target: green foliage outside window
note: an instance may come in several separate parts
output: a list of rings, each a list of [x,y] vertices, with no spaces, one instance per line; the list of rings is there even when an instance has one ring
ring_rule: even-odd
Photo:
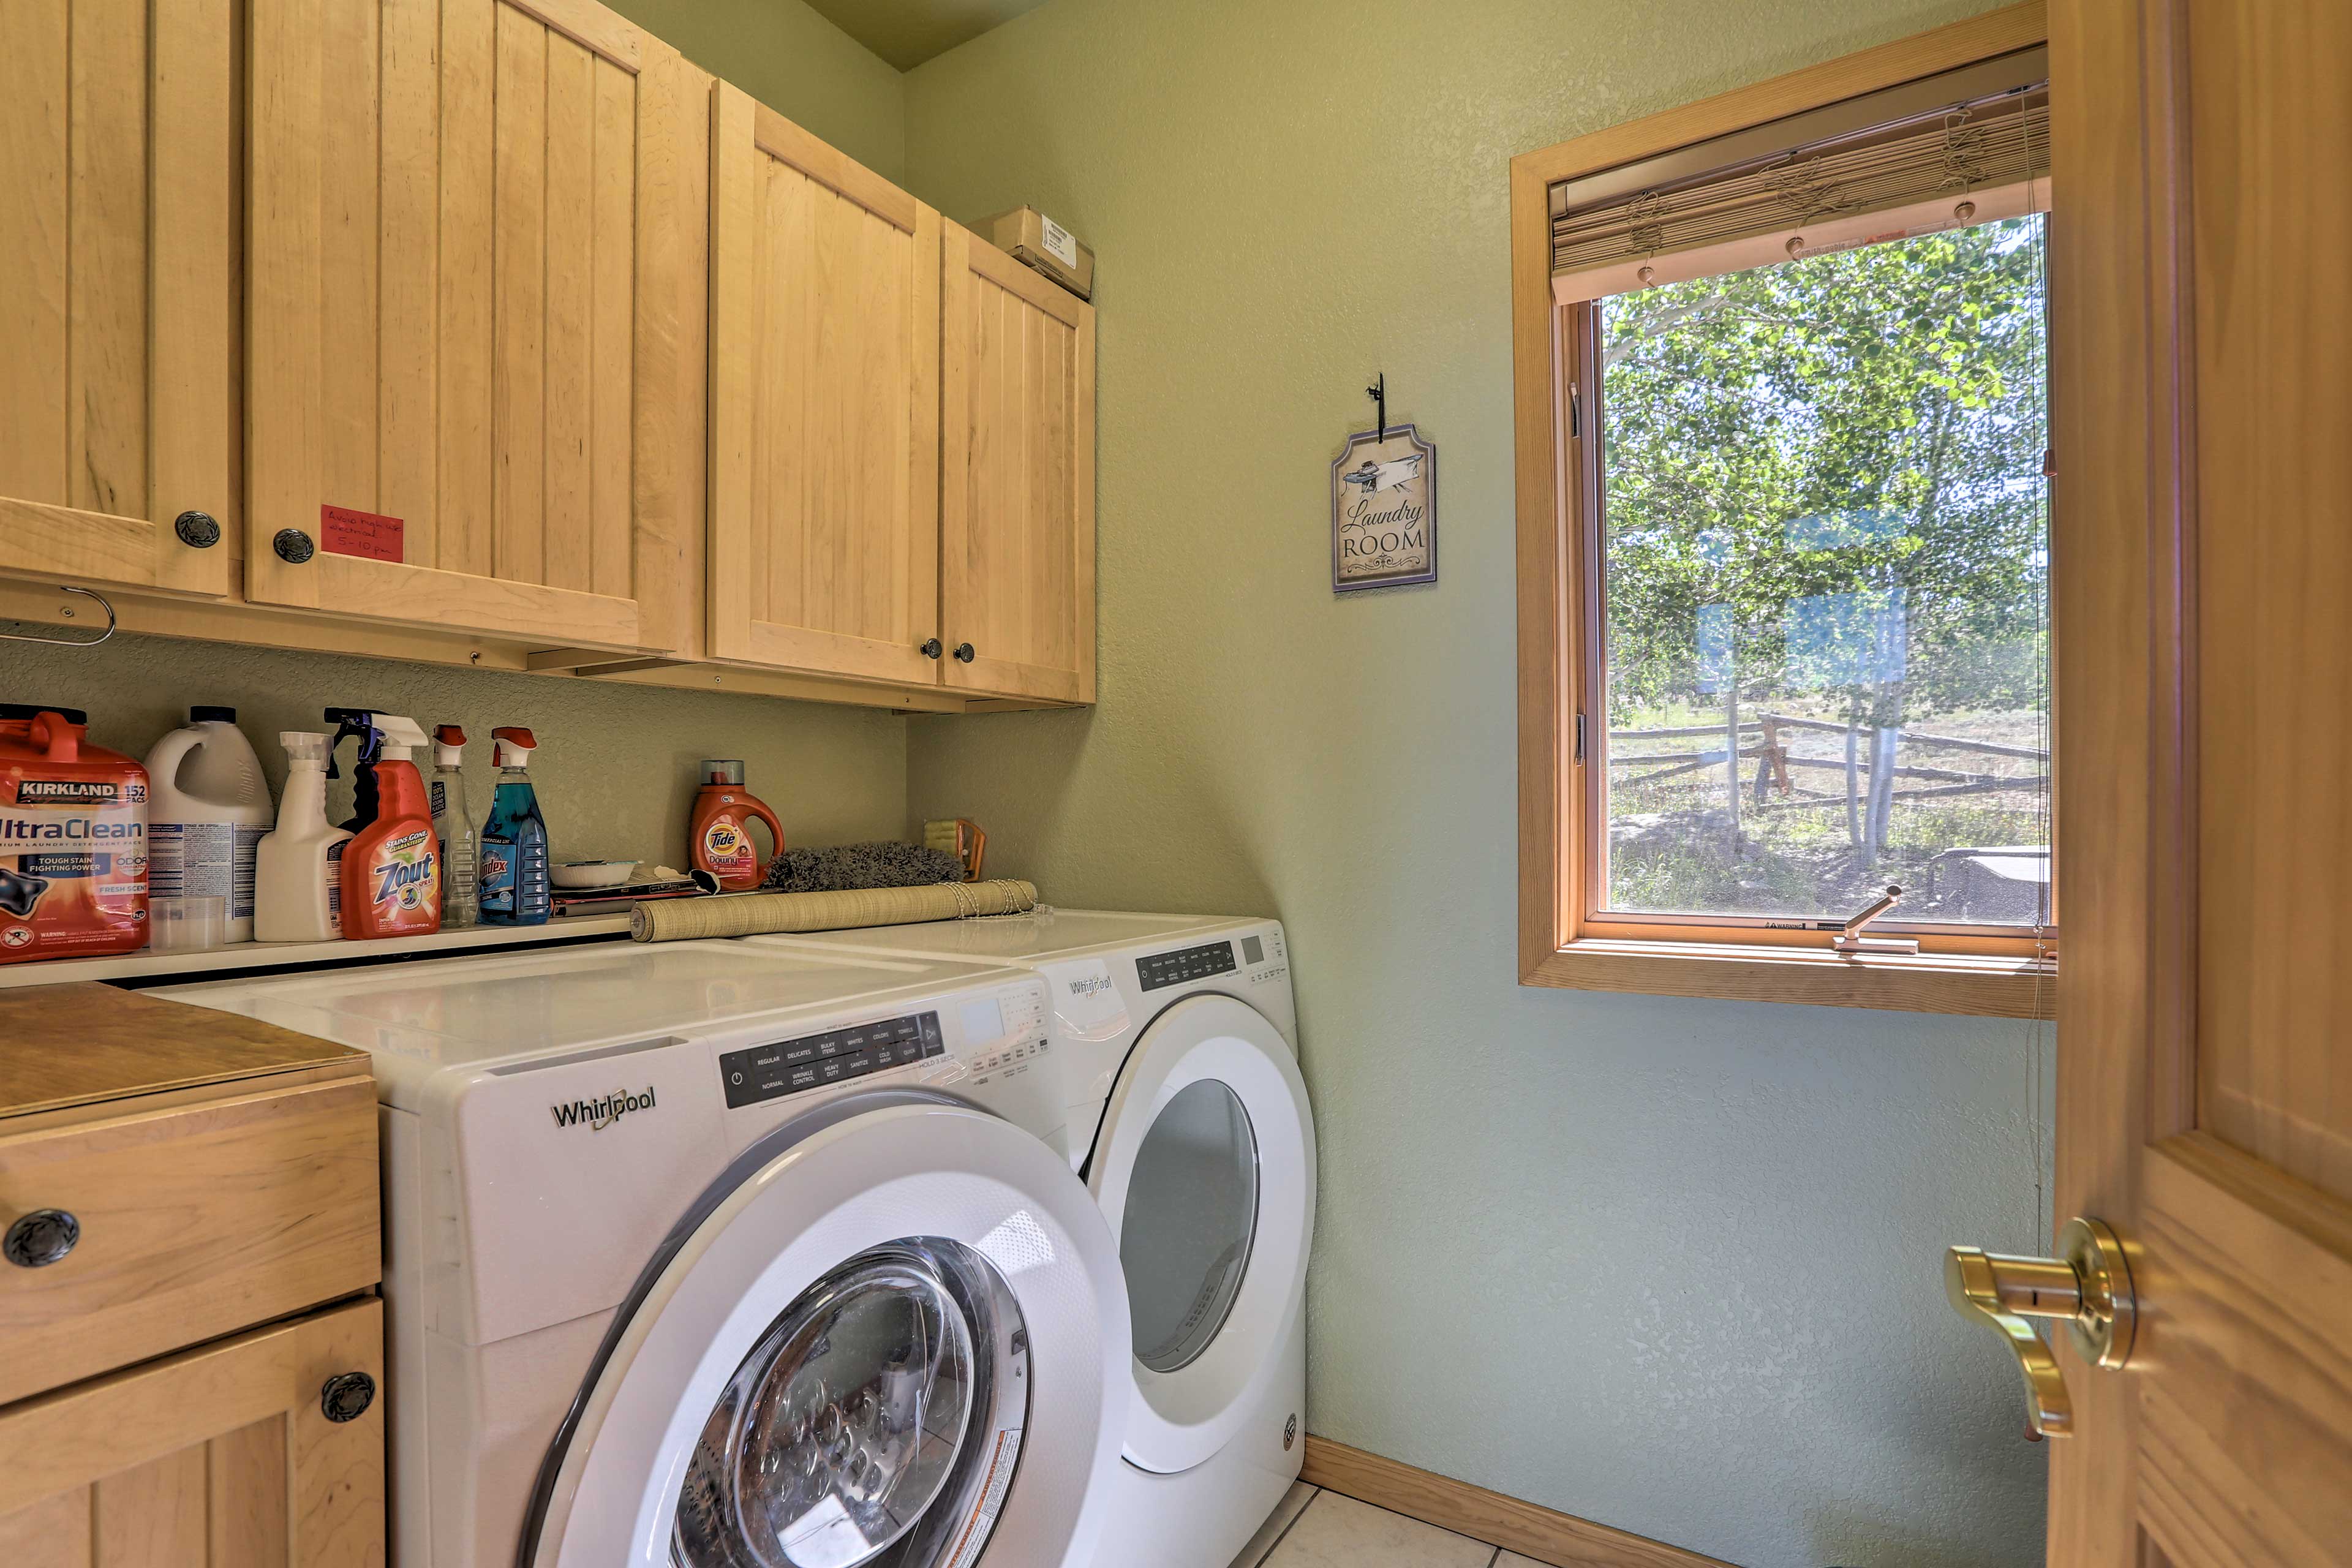
[[[1604,596],[1611,752],[1612,906],[1620,909],[1814,916],[1847,912],[1890,876],[1917,889],[1906,907],[1916,917],[2032,925],[2042,918],[2043,887],[1986,872],[1972,849],[2045,846],[2047,654],[2046,342],[2042,218],[2027,217],[1881,243],[1611,299],[1601,305]],[[2026,752],[2017,757],[1912,740],[1930,721],[1937,736]],[[1722,724],[1717,737],[1650,735]],[[1805,721],[1812,728],[1759,727],[1764,719]]]

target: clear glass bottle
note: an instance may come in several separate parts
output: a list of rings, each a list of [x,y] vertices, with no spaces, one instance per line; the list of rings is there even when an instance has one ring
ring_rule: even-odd
[[[471,927],[478,922],[479,837],[468,806],[462,771],[462,750],[467,739],[460,726],[444,723],[435,731],[435,771],[429,787],[431,815],[444,868],[443,920],[444,928]]]

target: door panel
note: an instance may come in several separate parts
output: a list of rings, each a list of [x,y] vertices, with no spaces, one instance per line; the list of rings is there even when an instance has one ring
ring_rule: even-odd
[[[2352,756],[2352,632],[2341,607],[2352,580],[2352,530],[2342,525],[2345,497],[2352,495],[2352,317],[2342,298],[2343,258],[2352,255],[2352,213],[2334,193],[2352,143],[2352,100],[2342,72],[2352,66],[2352,7],[2254,0],[2208,0],[2186,8],[2195,111],[2189,121],[2188,163],[2196,309],[2198,582],[2200,1013],[2197,1052],[2200,1125],[2339,1198],[2352,1199],[2352,1078],[2332,1053],[2310,1048],[2340,1030],[2351,996],[2339,979],[2352,968],[2352,910],[2343,896],[2343,869],[2352,863],[2352,799],[2337,780]]]
[[[569,645],[668,650],[690,639],[694,585],[679,574],[675,488],[658,481],[681,414],[646,368],[675,360],[675,247],[646,240],[670,221],[685,68],[672,51],[585,0],[254,0],[252,18],[248,595],[254,600]],[[326,507],[400,519],[396,542],[347,543],[321,520]]]
[[[12,0],[6,17],[12,76],[0,101],[0,572],[219,595],[229,588],[229,551],[183,543],[173,524],[184,510],[230,519],[228,404],[224,397],[232,301],[228,260],[230,81],[227,0]]]
[[[324,1383],[341,1373],[359,1371],[382,1386],[381,1304],[369,1299],[89,1382],[0,1410],[0,1563],[53,1568],[381,1568],[384,1552],[383,1424],[381,1398],[347,1423],[329,1421],[321,1406]]]
[[[2079,1436],[2053,1448],[2050,1557],[2061,1564],[2340,1564],[2352,1525],[2352,1119],[2341,1065],[2351,1051],[2342,978],[2352,944],[2338,883],[2352,840],[2352,798],[2338,755],[2352,705],[2352,644],[2334,606],[2352,580],[2341,515],[2352,459],[2340,435],[2352,410],[2352,321],[2336,281],[2352,223],[2336,205],[2336,174],[2352,155],[2352,15],[2329,0],[2062,0],[2051,9],[2060,238],[2054,246],[2057,701],[2071,717],[2060,738],[2059,874],[2068,920],[2060,997],[2059,1212],[2107,1218],[2125,1237],[2139,1315],[2137,1340],[2120,1370],[2099,1370],[2061,1349]]]
[[[1092,308],[967,230],[950,226],[944,281],[941,552],[942,637],[951,651],[968,645],[972,656],[946,661],[948,684],[968,690],[1081,704],[1094,700],[1094,317]]]
[[[939,676],[920,646],[937,635],[939,216],[724,82],[713,91],[711,507],[709,553],[710,649],[717,658],[816,672],[933,684]]]

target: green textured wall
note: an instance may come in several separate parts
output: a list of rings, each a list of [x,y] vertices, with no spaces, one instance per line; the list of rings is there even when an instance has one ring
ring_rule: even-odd
[[[1520,989],[1514,982],[1514,622],[1506,164],[1509,155],[1954,18],[1969,0],[1055,0],[908,75],[908,172],[915,191],[961,218],[1033,202],[1098,249],[1100,704],[1094,711],[910,721],[910,801],[919,815],[969,814],[990,828],[992,863],[1035,879],[1057,903],[1278,913],[1290,930],[1307,1066],[1320,1127],[1321,1201],[1310,1292],[1310,1427],[1333,1438],[1754,1567],[2011,1565],[2039,1560],[2043,1475],[2001,1347],[1943,1303],[1937,1268],[1950,1240],[2021,1250],[2037,1245],[2035,1095],[2050,1050],[2027,1025]],[[1336,601],[1328,587],[1328,465],[1382,370],[1393,418],[1413,420],[1440,445],[1440,584]]]
[[[615,9],[672,45],[698,66],[730,82],[889,179],[903,180],[905,160],[904,77],[801,0],[604,0]]]

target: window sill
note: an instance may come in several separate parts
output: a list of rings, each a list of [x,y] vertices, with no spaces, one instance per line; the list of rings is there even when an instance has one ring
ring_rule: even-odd
[[[1541,958],[1521,976],[1528,985],[1982,1016],[2041,1018],[2054,1017],[2056,959],[1949,954],[1847,955],[1822,949],[1647,940],[1578,939]]]

